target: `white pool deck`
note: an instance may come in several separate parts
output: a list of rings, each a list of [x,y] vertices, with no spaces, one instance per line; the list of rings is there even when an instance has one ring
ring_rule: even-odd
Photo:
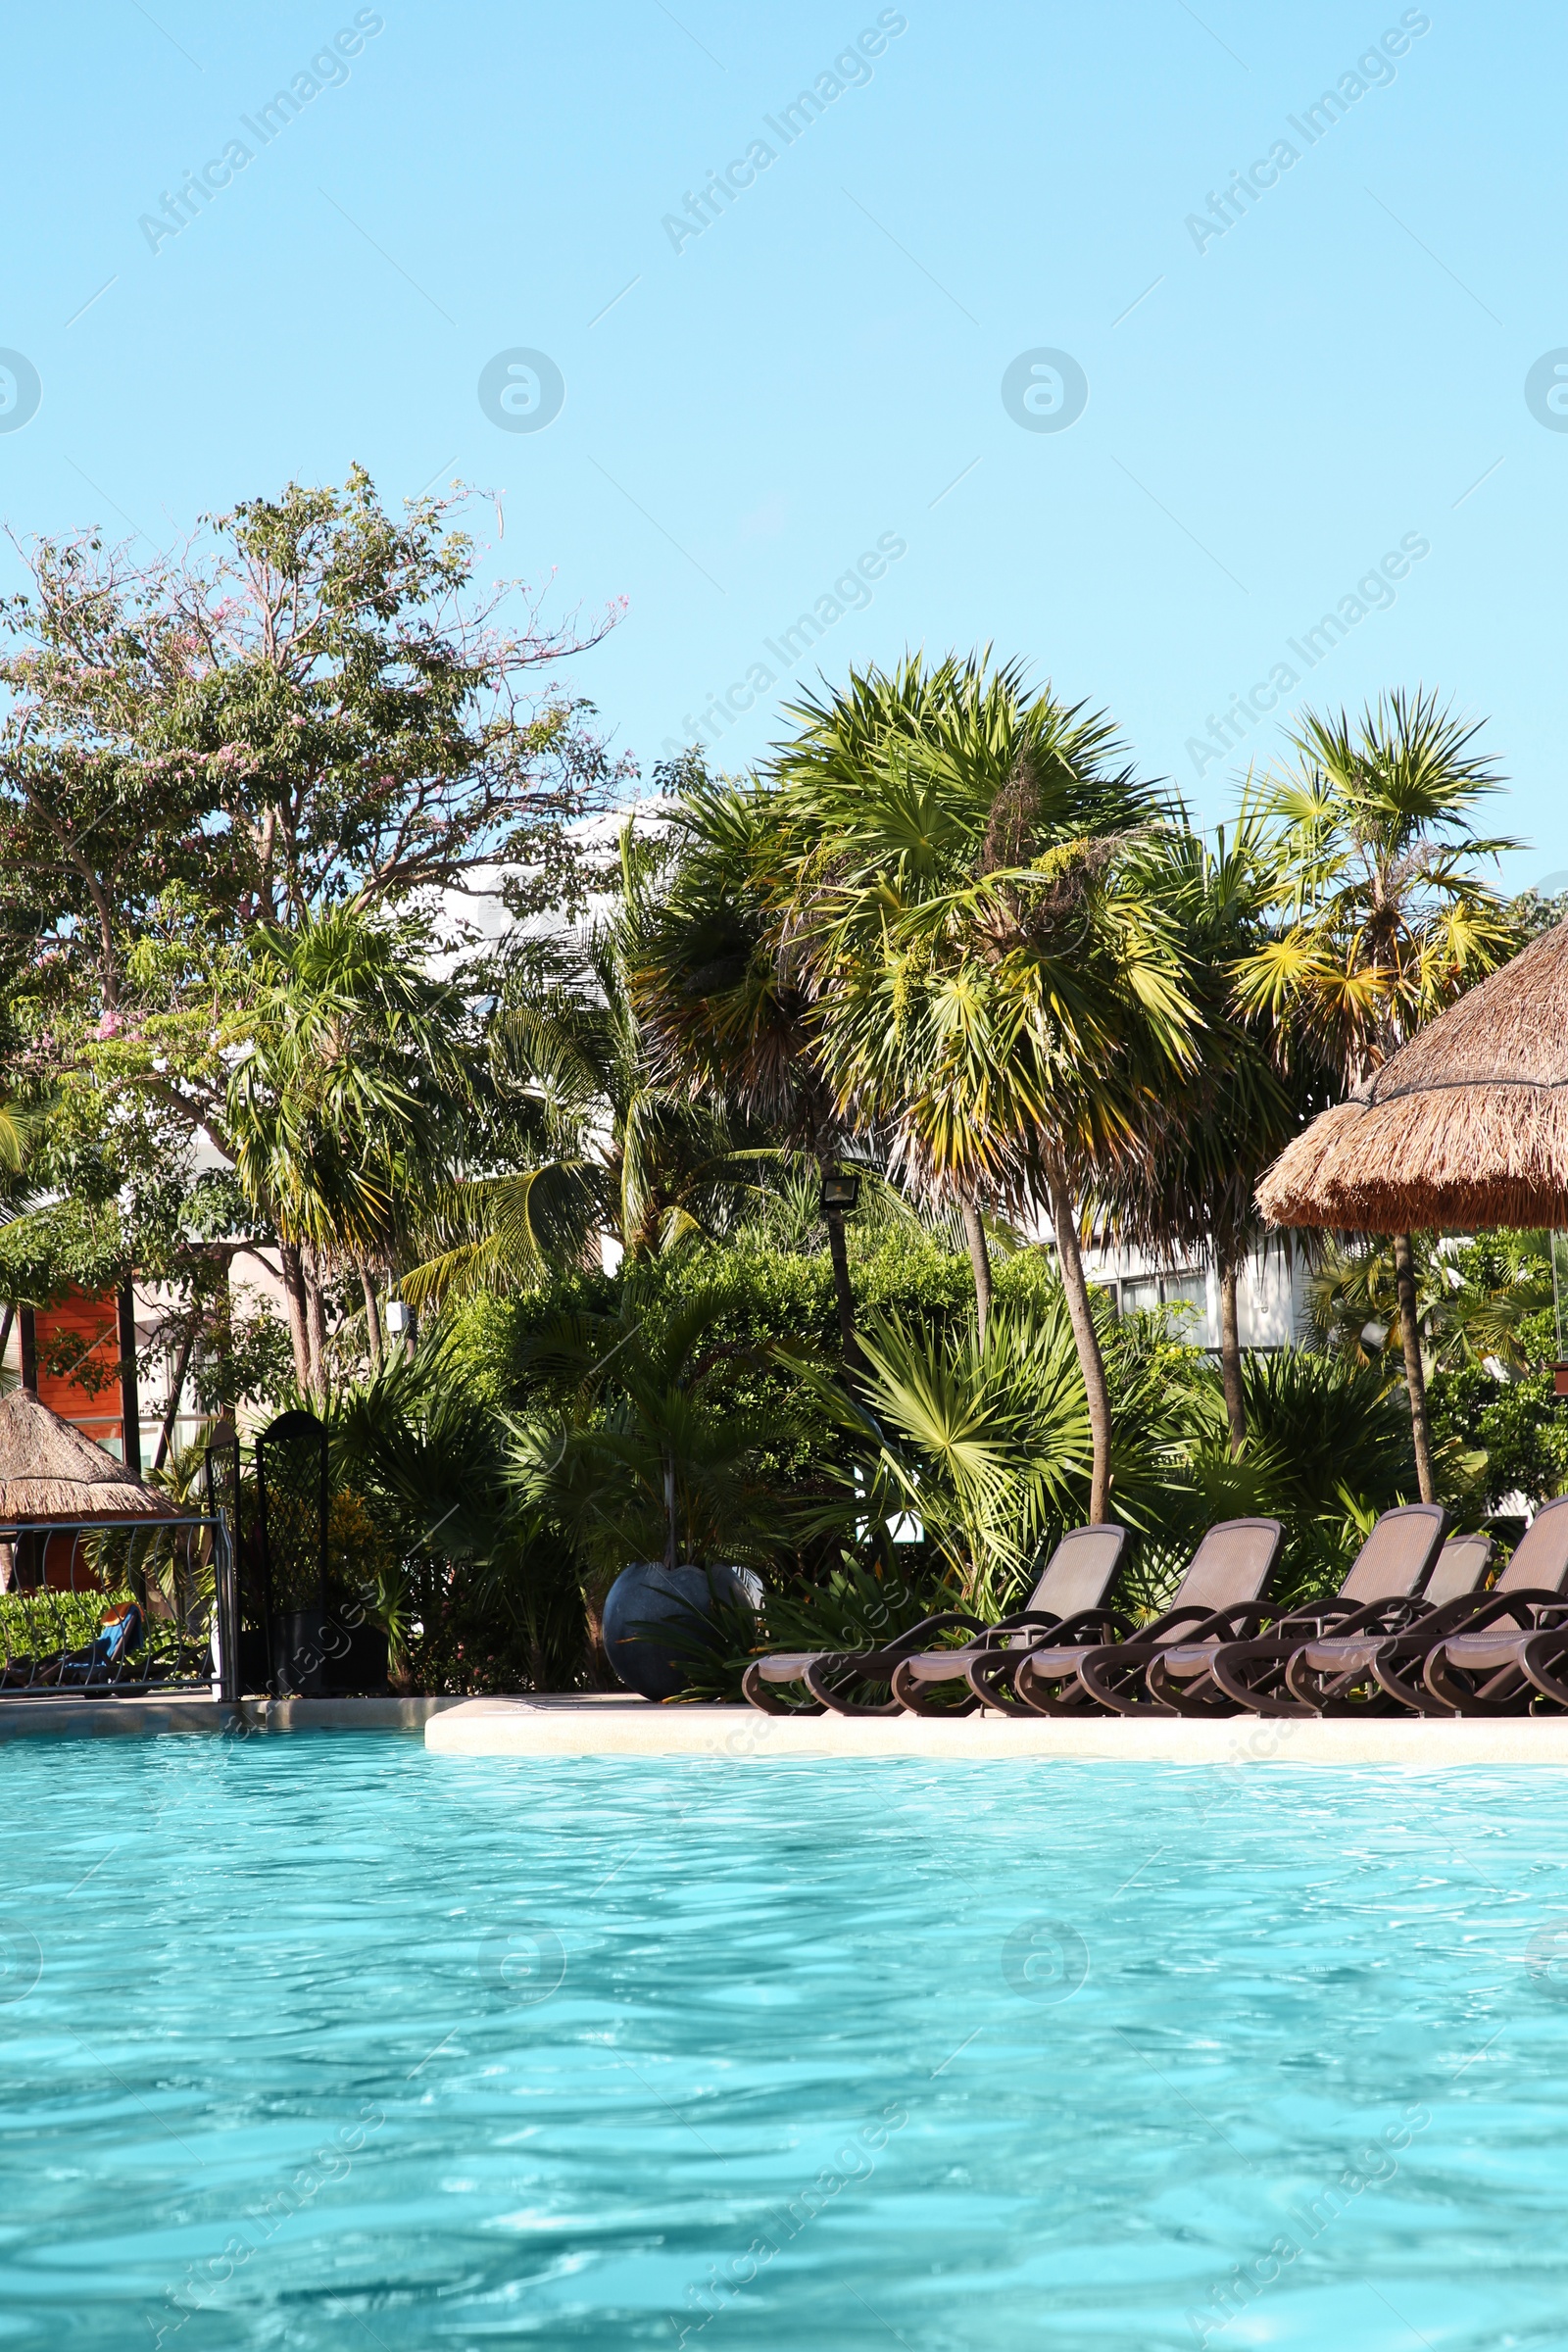
[[[1431,1720],[1383,1718],[1269,1721],[1245,1716],[1205,1722],[1171,1718],[1014,1719],[987,1713],[956,1718],[885,1717],[774,1717],[741,1706],[658,1706],[630,1696],[472,1698],[432,1715],[423,1730],[427,1749],[447,1755],[536,1757],[692,1757],[717,1759],[852,1759],[1131,1761],[1175,1764],[1396,1765],[1425,1770],[1456,1766],[1543,1764],[1568,1767],[1568,1719]]]
[[[1477,1766],[1568,1765],[1568,1718],[1428,1720],[1390,1718],[1270,1721],[1242,1716],[1206,1722],[1166,1718],[1012,1719],[984,1713],[958,1718],[769,1717],[744,1706],[658,1706],[628,1694],[567,1694],[551,1696],[246,1700],[236,1709],[202,1695],[93,1700],[80,1696],[0,1699],[0,1740],[247,1735],[350,1730],[420,1736],[432,1754],[458,1757],[570,1758],[696,1758],[721,1762],[903,1759],[991,1762],[1054,1760],[1189,1765],[1384,1766],[1425,1771]]]

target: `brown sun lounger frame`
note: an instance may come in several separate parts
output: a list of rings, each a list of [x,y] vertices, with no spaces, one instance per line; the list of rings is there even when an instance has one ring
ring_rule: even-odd
[[[1277,1563],[1283,1533],[1280,1522],[1271,1518],[1244,1518],[1218,1524],[1206,1532],[1179,1583],[1168,1610],[1126,1640],[1084,1649],[1045,1644],[1029,1649],[1011,1673],[1011,1690],[1030,1710],[1047,1714],[1077,1714],[1098,1709],[1121,1714],[1175,1711],[1164,1699],[1151,1694],[1147,1678],[1152,1665],[1179,1648],[1198,1649],[1204,1661],[1219,1642],[1264,1621],[1268,1610],[1260,1597]]]
[[[1059,1541],[1026,1606],[992,1625],[966,1612],[951,1610],[929,1616],[891,1642],[858,1650],[777,1653],[752,1661],[743,1676],[742,1692],[754,1707],[774,1714],[830,1710],[844,1715],[889,1715],[905,1711],[909,1702],[892,1694],[886,1701],[855,1700],[849,1694],[858,1683],[891,1683],[903,1663],[923,1656],[941,1660],[943,1672],[937,1679],[964,1680],[964,1661],[984,1643],[999,1643],[1013,1636],[1049,1635],[1072,1618],[1091,1614],[1115,1575],[1126,1532],[1121,1527],[1072,1530]],[[931,1635],[964,1626],[979,1638],[978,1642],[938,1651],[930,1650]],[[806,1702],[791,1703],[774,1694],[778,1687],[799,1686],[807,1694]],[[1100,1620],[1113,1615],[1100,1606]]]
[[[1568,1708],[1568,1495],[1541,1507],[1494,1590],[1474,1606],[1462,1624],[1431,1643],[1421,1663],[1429,1713],[1493,1716],[1522,1713],[1544,1701],[1556,1708]]]
[[[1315,1644],[1376,1637],[1378,1641],[1401,1631],[1419,1613],[1421,1596],[1443,1548],[1447,1516],[1440,1504],[1417,1503],[1398,1506],[1380,1515],[1336,1593],[1289,1614],[1263,1632],[1224,1644],[1209,1661],[1208,1686],[1225,1706],[1270,1717],[1305,1717],[1321,1711],[1309,1695],[1287,1685],[1287,1673],[1298,1652]]]

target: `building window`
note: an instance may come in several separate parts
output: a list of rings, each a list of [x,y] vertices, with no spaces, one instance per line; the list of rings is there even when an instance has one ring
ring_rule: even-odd
[[[1205,1277],[1200,1270],[1181,1270],[1165,1275],[1145,1274],[1122,1279],[1119,1284],[1119,1308],[1124,1315],[1152,1309],[1159,1306],[1186,1306],[1195,1309],[1199,1317],[1206,1317],[1207,1297]]]

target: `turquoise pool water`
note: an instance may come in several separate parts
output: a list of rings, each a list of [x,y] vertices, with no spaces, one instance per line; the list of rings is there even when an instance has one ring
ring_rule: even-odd
[[[1434,2348],[1568,2345],[1568,1788],[1560,1776],[1102,1767],[457,1761],[398,1739],[328,1737],[0,1748],[1,2346],[365,2352],[506,2345],[951,2348],[1250,2346]]]

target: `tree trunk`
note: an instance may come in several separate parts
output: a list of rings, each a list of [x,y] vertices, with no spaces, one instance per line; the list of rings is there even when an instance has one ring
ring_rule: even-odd
[[[137,1477],[141,1475],[140,1414],[138,1385],[133,1284],[128,1281],[120,1288],[118,1299],[119,1377],[121,1396],[122,1429],[122,1457],[124,1467]]]
[[[1393,1236],[1402,1344],[1420,1499],[1425,1502],[1437,1501],[1419,1328],[1415,1276],[1410,1237],[1402,1233]]]
[[[376,1288],[370,1268],[363,1257],[356,1257],[356,1266],[361,1284],[367,1315],[368,1352],[373,1373],[379,1376],[384,1364],[383,1336]]]
[[[1089,1517],[1091,1525],[1108,1522],[1110,1419],[1108,1389],[1080,1250],[1073,1202],[1064,1181],[1053,1176],[1050,1185],[1050,1200],[1060,1270],[1080,1364],[1085,1382],[1093,1448],[1092,1477]]]
[[[21,1384],[23,1389],[36,1397],[38,1393],[36,1319],[35,1309],[29,1305],[23,1305],[19,1314],[21,1364]]]
[[[279,1258],[286,1302],[296,1380],[302,1396],[312,1395],[311,1362],[306,1289],[301,1250],[296,1244],[279,1242]]]
[[[168,1456],[177,1419],[180,1397],[197,1333],[198,1316],[194,1309],[181,1337],[178,1354],[166,1403],[166,1410],[154,1462],[154,1469],[162,1469]]]
[[[1247,1434],[1238,1309],[1239,1267],[1234,1263],[1225,1263],[1219,1269],[1220,1312],[1220,1352],[1223,1388],[1230,1438],[1230,1449],[1233,1456],[1240,1454]]]
[[[305,1254],[303,1265],[307,1310],[307,1327],[310,1349],[313,1393],[318,1402],[324,1402],[326,1392],[326,1331],[323,1288],[320,1278],[319,1262],[313,1249]]]
[[[856,1332],[855,1298],[849,1271],[843,1209],[827,1205],[822,1212],[828,1235],[844,1365],[851,1372],[858,1370],[862,1361]],[[819,1163],[823,1175],[833,1173],[836,1163],[825,1156]]]
[[[961,1202],[962,1221],[972,1268],[976,1297],[978,1337],[983,1347],[993,1300],[992,1270],[982,1217],[974,1199],[966,1196]]]

